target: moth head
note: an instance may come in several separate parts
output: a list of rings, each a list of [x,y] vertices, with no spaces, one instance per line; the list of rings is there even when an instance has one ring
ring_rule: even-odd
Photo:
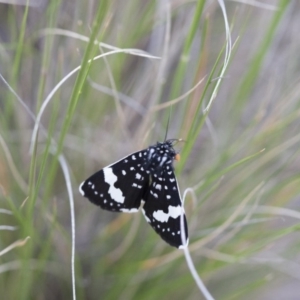
[[[174,145],[178,143],[178,142],[182,142],[185,140],[181,139],[170,139],[166,141],[165,144],[168,145],[168,146],[171,150],[171,152],[173,156],[172,158],[177,161],[180,161],[180,154],[174,150]]]

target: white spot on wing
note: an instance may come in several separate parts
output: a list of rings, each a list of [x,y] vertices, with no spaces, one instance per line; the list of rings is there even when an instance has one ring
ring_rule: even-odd
[[[156,198],[158,198],[158,195],[154,192],[151,190],[150,189],[150,194],[151,194]]]
[[[122,170],[122,174],[125,175],[126,175],[126,171],[124,170]]]
[[[161,190],[162,186],[159,184],[158,183],[155,187],[156,189]]]
[[[136,159],[135,155],[132,155],[132,160],[136,160]]]
[[[103,169],[104,177],[105,182],[109,184],[110,187],[109,188],[108,192],[113,200],[120,203],[124,203],[125,198],[123,195],[122,191],[118,188],[117,189],[114,185],[118,179],[116,175],[113,173],[112,168],[108,167],[107,167]]]
[[[183,211],[181,206],[179,205],[177,206],[169,206],[168,209],[168,213],[166,213],[163,211],[162,210],[154,211],[153,216],[157,221],[162,222],[168,222],[169,218],[171,217],[175,219],[179,217]]]
[[[82,187],[85,182],[82,182],[79,187],[79,191],[83,197],[84,195],[85,197],[85,194],[82,188]],[[87,183],[90,184],[90,182]]]
[[[142,174],[137,173],[136,174],[135,178],[139,180],[139,178],[140,180],[142,176],[140,175]]]

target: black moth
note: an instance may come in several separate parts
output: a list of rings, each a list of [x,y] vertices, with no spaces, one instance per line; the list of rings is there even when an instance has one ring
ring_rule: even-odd
[[[177,140],[168,140],[162,143],[158,142],[157,144],[146,149],[132,154],[108,166],[94,174],[80,185],[79,190],[81,194],[95,204],[104,209],[111,211],[132,213],[136,212],[141,208],[146,220],[161,237],[164,240],[172,246],[182,248],[188,244],[188,235],[187,224],[181,199],[179,189],[173,168],[173,161],[178,160],[179,156],[174,150],[173,145]],[[182,244],[181,229],[181,215],[183,214],[185,234],[186,241]]]

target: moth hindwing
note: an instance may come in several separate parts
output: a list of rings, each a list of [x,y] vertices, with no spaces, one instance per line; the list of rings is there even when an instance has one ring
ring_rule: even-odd
[[[188,232],[186,219],[182,205],[179,189],[173,168],[173,163],[177,156],[173,146],[174,140],[168,140],[162,143],[159,143],[144,150],[132,154],[110,165],[99,171],[90,177],[80,185],[79,190],[81,194],[95,204],[106,210],[118,212],[137,212],[141,206],[146,220],[161,237],[165,241],[174,247],[181,248],[188,244]],[[181,214],[183,217],[185,242],[186,243],[182,243],[181,230]]]

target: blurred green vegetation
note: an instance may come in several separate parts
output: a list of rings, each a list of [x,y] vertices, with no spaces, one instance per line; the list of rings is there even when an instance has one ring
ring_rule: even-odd
[[[169,138],[181,138],[186,141],[176,146],[182,158],[175,166],[182,194],[188,188],[193,188],[184,202],[189,226],[191,255],[200,276],[215,299],[297,299],[299,274],[299,198],[300,186],[299,134],[300,98],[299,3],[295,1],[256,2],[256,6],[230,1],[226,5],[234,47],[227,70],[208,113],[205,109],[214,92],[224,63],[226,37],[223,16],[217,1],[57,1],[28,1],[29,6],[0,3],[0,205],[0,292],[4,299],[72,299],[70,201],[67,186],[71,182],[74,199],[76,227],[76,248],[75,267],[77,299],[202,299],[181,252],[164,243],[147,224],[140,214],[116,214],[98,209],[78,193],[78,185],[94,172],[130,153],[164,140],[167,120],[170,114]],[[40,116],[39,130],[35,136],[35,119]],[[69,181],[62,169],[63,165],[68,167]],[[187,94],[171,106],[171,101]]]

